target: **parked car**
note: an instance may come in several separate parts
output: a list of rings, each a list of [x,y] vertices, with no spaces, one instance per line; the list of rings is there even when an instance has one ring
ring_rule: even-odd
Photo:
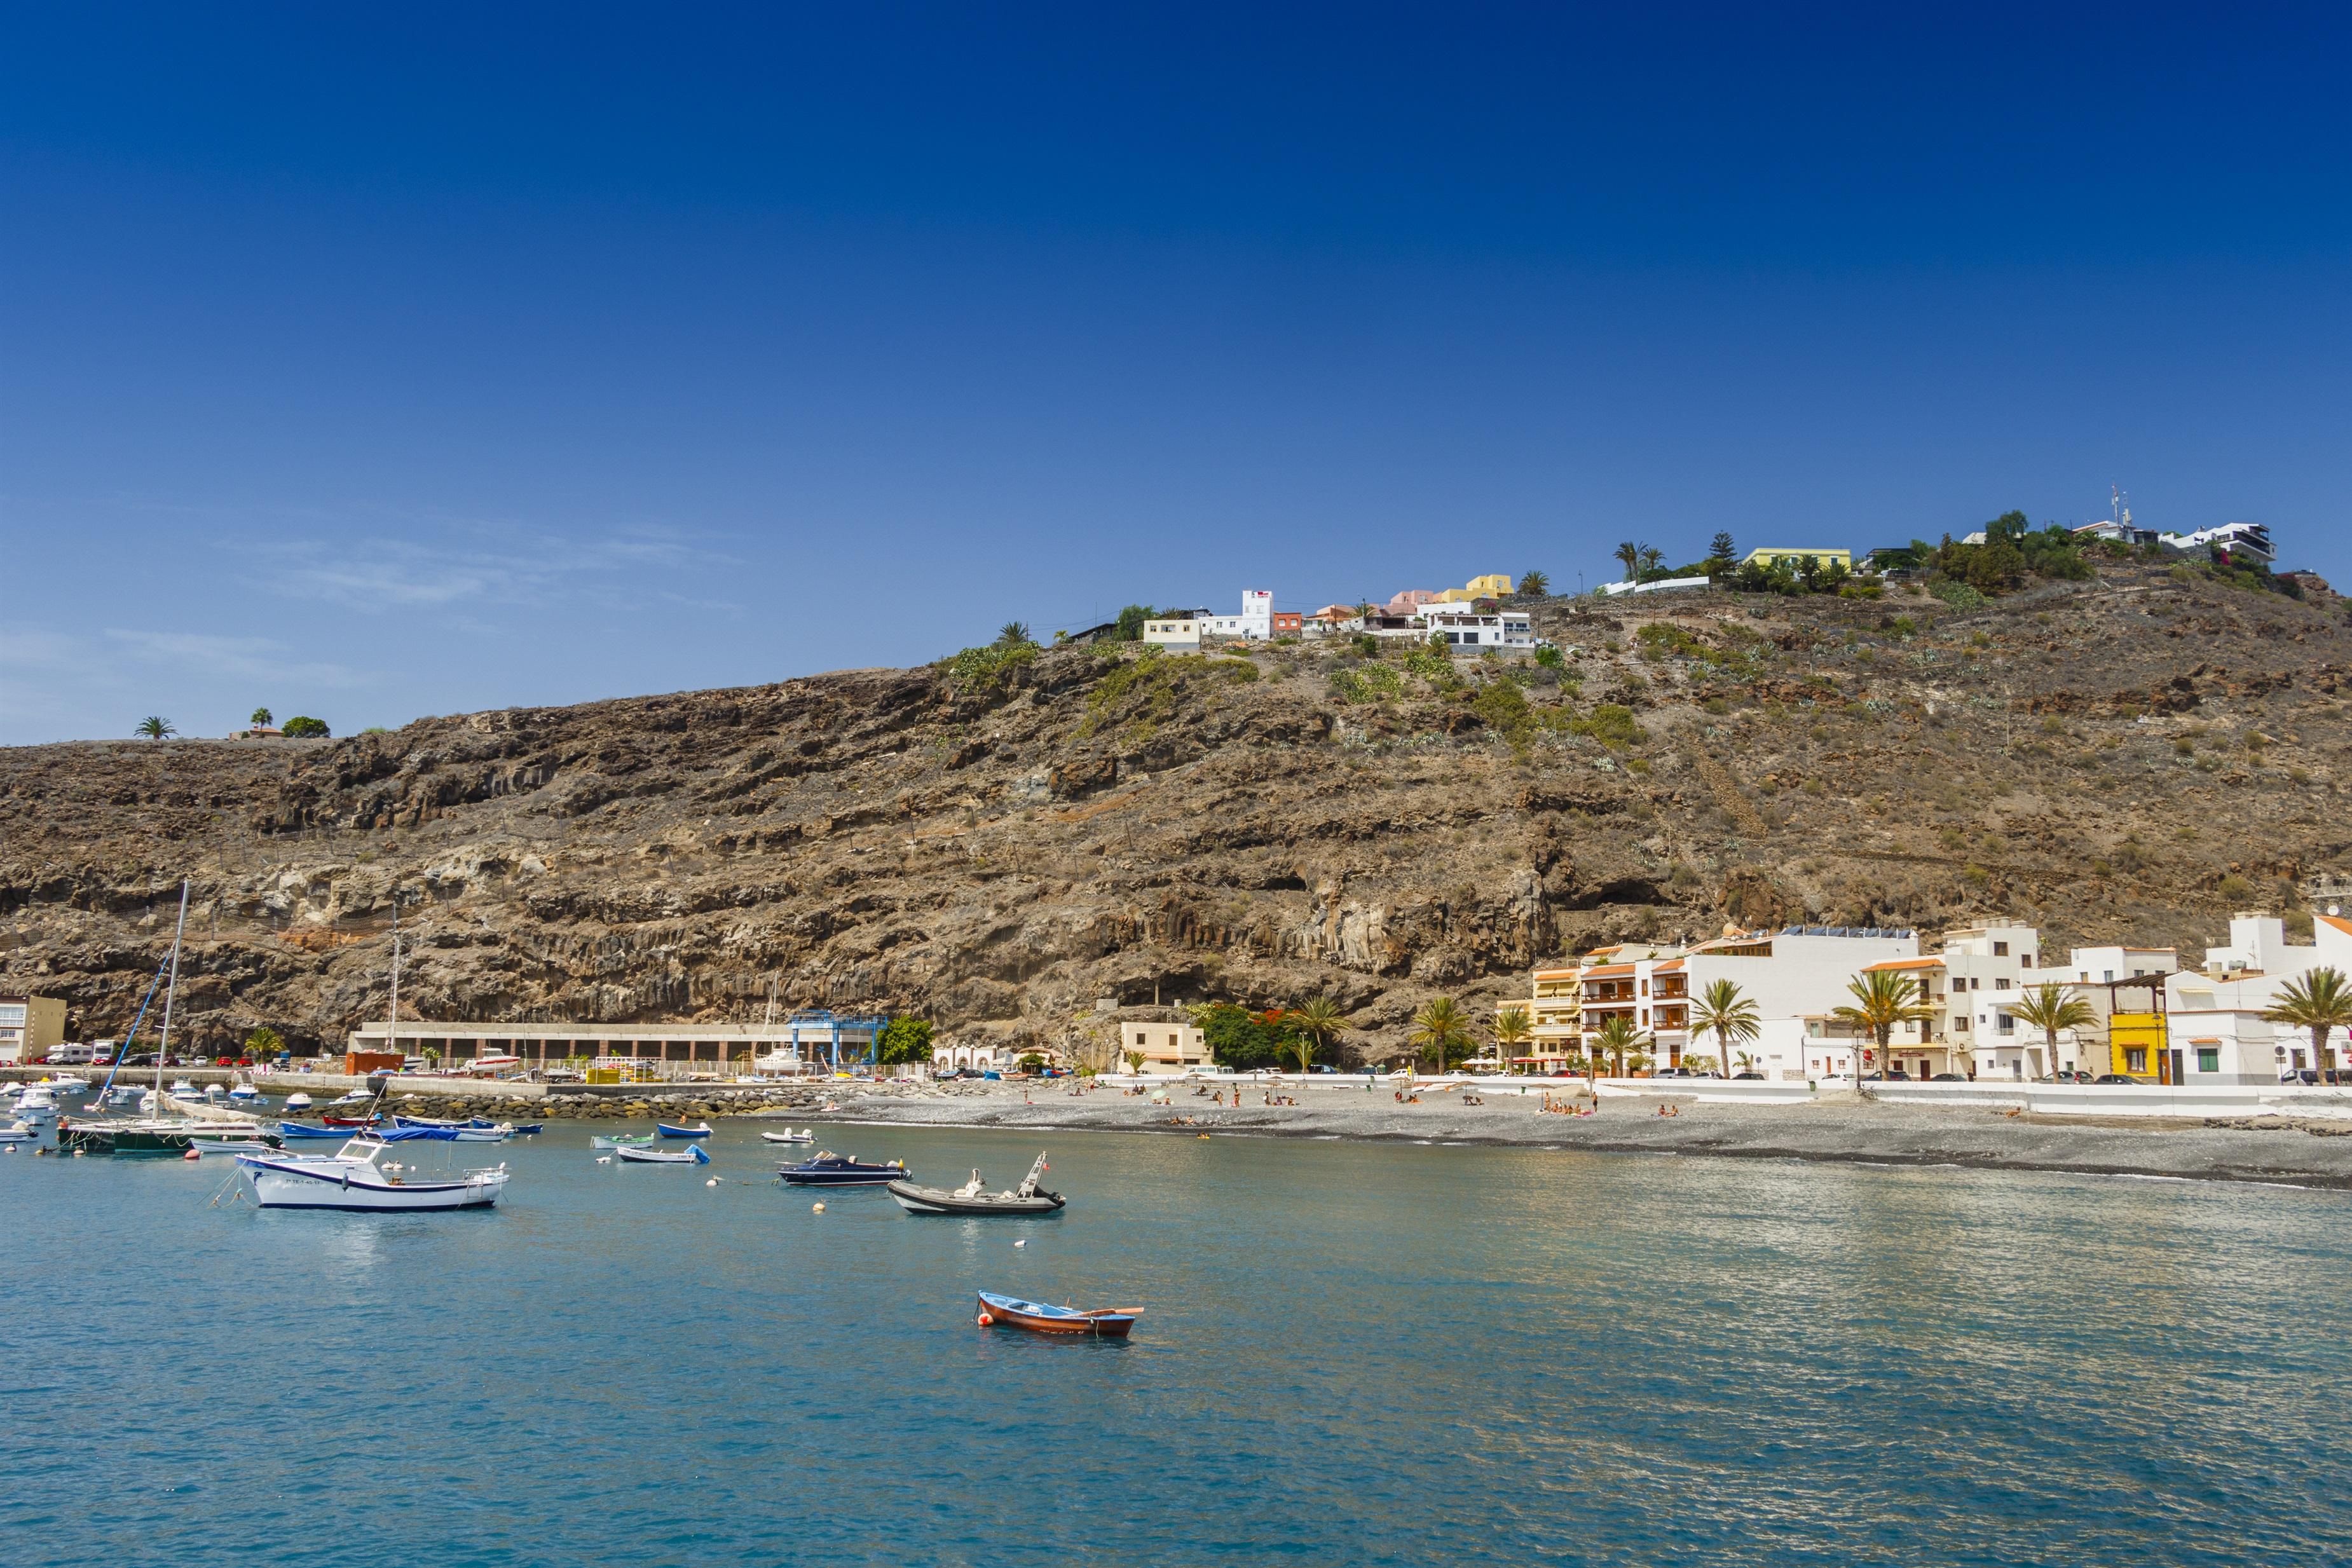
[[[2120,1084],[2126,1085],[2135,1083],[2140,1081],[2127,1075],[2111,1072],[2098,1075],[2093,1082],[2098,1084]]]
[[[1765,1075],[1759,1071],[1745,1071],[1733,1074],[1734,1081],[1764,1081]]]
[[[1948,1071],[1934,1074],[1927,1081],[1933,1082],[1968,1082],[1964,1074]]]

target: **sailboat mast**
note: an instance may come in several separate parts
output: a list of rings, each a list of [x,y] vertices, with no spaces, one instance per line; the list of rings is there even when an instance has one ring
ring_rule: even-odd
[[[169,977],[157,1060],[155,1089],[160,1101],[164,1086],[164,1070],[168,1058],[169,1040],[176,990],[176,981],[189,894],[189,881],[184,878],[173,942],[171,953]],[[158,1114],[162,1108],[159,1102]]]
[[[387,1051],[397,1056],[397,1015],[400,959],[400,940],[398,925],[398,899],[396,884],[393,891],[393,921],[392,927],[393,947],[389,1021],[387,1030]]]

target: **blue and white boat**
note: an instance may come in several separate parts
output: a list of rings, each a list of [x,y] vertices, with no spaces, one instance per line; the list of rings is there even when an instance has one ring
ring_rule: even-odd
[[[712,1162],[710,1156],[698,1144],[678,1151],[669,1151],[640,1145],[625,1145],[615,1147],[611,1155],[625,1163],[649,1163],[673,1165],[707,1165]]]
[[[279,1133],[285,1137],[298,1139],[335,1139],[349,1141],[352,1135],[351,1129],[316,1127],[295,1122],[281,1121],[278,1124]]]
[[[240,1154],[236,1163],[259,1208],[293,1207],[368,1212],[397,1212],[490,1207],[496,1204],[509,1176],[505,1166],[470,1171],[452,1180],[418,1180],[380,1167],[378,1162],[390,1145],[353,1139],[333,1156]]]
[[[697,1127],[689,1128],[656,1123],[657,1131],[661,1137],[671,1139],[698,1139],[709,1137],[712,1130],[706,1122]]]

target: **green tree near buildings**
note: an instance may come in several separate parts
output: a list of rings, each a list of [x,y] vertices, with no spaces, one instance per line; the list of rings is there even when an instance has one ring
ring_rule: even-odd
[[[1119,642],[1137,642],[1140,640],[1148,622],[1158,617],[1158,612],[1147,604],[1130,604],[1123,609],[1118,616],[1112,640]]]
[[[2011,1009],[2015,1018],[2044,1034],[2046,1070],[2053,1074],[2058,1070],[2057,1036],[2061,1030],[2083,1029],[2095,1021],[2095,1012],[2089,1002],[2058,983],[2046,982],[2027,991]]]
[[[256,709],[252,714],[249,721],[252,727],[258,728],[269,727],[273,722],[273,716],[269,708],[263,706]]]
[[[1710,981],[1692,1004],[1690,1019],[1694,1033],[1715,1035],[1721,1069],[1727,1077],[1732,1070],[1733,1042],[1750,1043],[1760,1036],[1760,1016],[1756,1003],[1745,997],[1738,984],[1725,977]]]
[[[1623,567],[1625,581],[1638,581],[1643,547],[1634,541],[1623,541],[1612,551],[1614,559]]]
[[[1034,641],[1030,629],[1025,622],[1016,620],[1006,622],[1001,627],[996,638],[996,644],[1006,647],[1034,644]]]
[[[929,1019],[902,1016],[892,1019],[884,1028],[876,1043],[877,1064],[887,1066],[933,1060],[934,1026]]]
[[[160,716],[150,716],[140,722],[134,728],[134,736],[153,740],[159,740],[173,737],[178,733],[171,721]]]
[[[1525,1008],[1512,1007],[1499,1010],[1488,1031],[1496,1044],[1505,1070],[1508,1071],[1512,1056],[1522,1053],[1526,1045],[1535,1038],[1530,1014]]]
[[[1596,1064],[1604,1060],[1612,1065],[1612,1076],[1624,1077],[1629,1059],[1638,1060],[1644,1035],[1626,1014],[1611,1014],[1591,1040],[1591,1054]]]
[[[1414,1018],[1415,1030],[1409,1037],[1409,1043],[1430,1055],[1435,1071],[1445,1071],[1470,1055],[1475,1044],[1468,1017],[1453,998],[1437,997],[1425,1003]]]
[[[1213,1060],[1220,1066],[1233,1071],[1250,1071],[1277,1066],[1292,1048],[1283,1030],[1265,1021],[1270,1015],[1255,1014],[1237,1004],[1221,1002],[1200,1005],[1188,1010],[1192,1023],[1201,1030]]]
[[[1548,574],[1539,570],[1531,570],[1521,573],[1517,580],[1517,592],[1520,597],[1541,598],[1549,593],[1549,583]]]
[[[285,737],[294,738],[328,738],[331,735],[330,727],[324,721],[306,716],[297,716],[287,720],[280,731]]]
[[[1737,560],[1736,546],[1732,533],[1727,530],[1719,530],[1714,535],[1709,546],[1709,560],[1722,562],[1728,566]]]
[[[274,1029],[265,1025],[256,1029],[247,1035],[243,1045],[244,1054],[257,1060],[273,1057],[287,1048],[282,1036]]]
[[[1847,988],[1856,1001],[1832,1009],[1832,1016],[1851,1027],[1865,1030],[1875,1042],[1878,1072],[1882,1078],[1885,1072],[1887,1050],[1894,1029],[1905,1023],[1924,1021],[1936,1016],[1934,1010],[1920,1000],[1920,988],[1914,978],[1893,970],[1870,970],[1851,980]],[[1857,1063],[1857,1086],[1862,1078]]]
[[[2306,1030],[2312,1042],[2314,1065],[2325,1073],[2334,1066],[2328,1040],[2334,1029],[2352,1029],[2352,987],[2342,971],[2329,965],[2313,969],[2283,987],[2273,1006],[2261,1016],[2267,1019]]]
[[[1301,1074],[1311,1071],[1314,1056],[1328,1051],[1333,1041],[1352,1029],[1352,1022],[1329,995],[1319,995],[1285,1015]]]

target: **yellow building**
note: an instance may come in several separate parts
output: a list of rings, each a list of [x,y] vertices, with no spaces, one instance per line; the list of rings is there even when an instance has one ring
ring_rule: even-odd
[[[1486,574],[1472,578],[1464,588],[1444,590],[1438,597],[1438,601],[1448,603],[1468,603],[1483,598],[1501,598],[1509,596],[1513,591],[1513,580],[1507,574]]]
[[[64,999],[14,993],[0,995],[0,1062],[26,1063],[42,1061],[51,1049],[63,1043],[68,1005]],[[86,1053],[80,1060],[90,1060]]]
[[[1843,549],[1801,549],[1760,548],[1750,550],[1742,564],[1753,564],[1768,570],[1780,561],[1786,560],[1792,568],[1801,569],[1809,561],[1818,570],[1824,570],[1834,565],[1851,572],[1853,566],[1852,551]]]
[[[2168,1019],[2162,1012],[2116,1012],[2109,1018],[2109,1071],[2155,1081],[2163,1076],[2164,1052],[2168,1045]]]
[[[1508,1065],[1522,1071],[1549,1072],[1564,1067],[1572,1055],[1581,1054],[1581,967],[1572,966],[1534,971],[1531,1000],[1525,1005],[1534,1034],[1524,1056],[1515,1058]]]

